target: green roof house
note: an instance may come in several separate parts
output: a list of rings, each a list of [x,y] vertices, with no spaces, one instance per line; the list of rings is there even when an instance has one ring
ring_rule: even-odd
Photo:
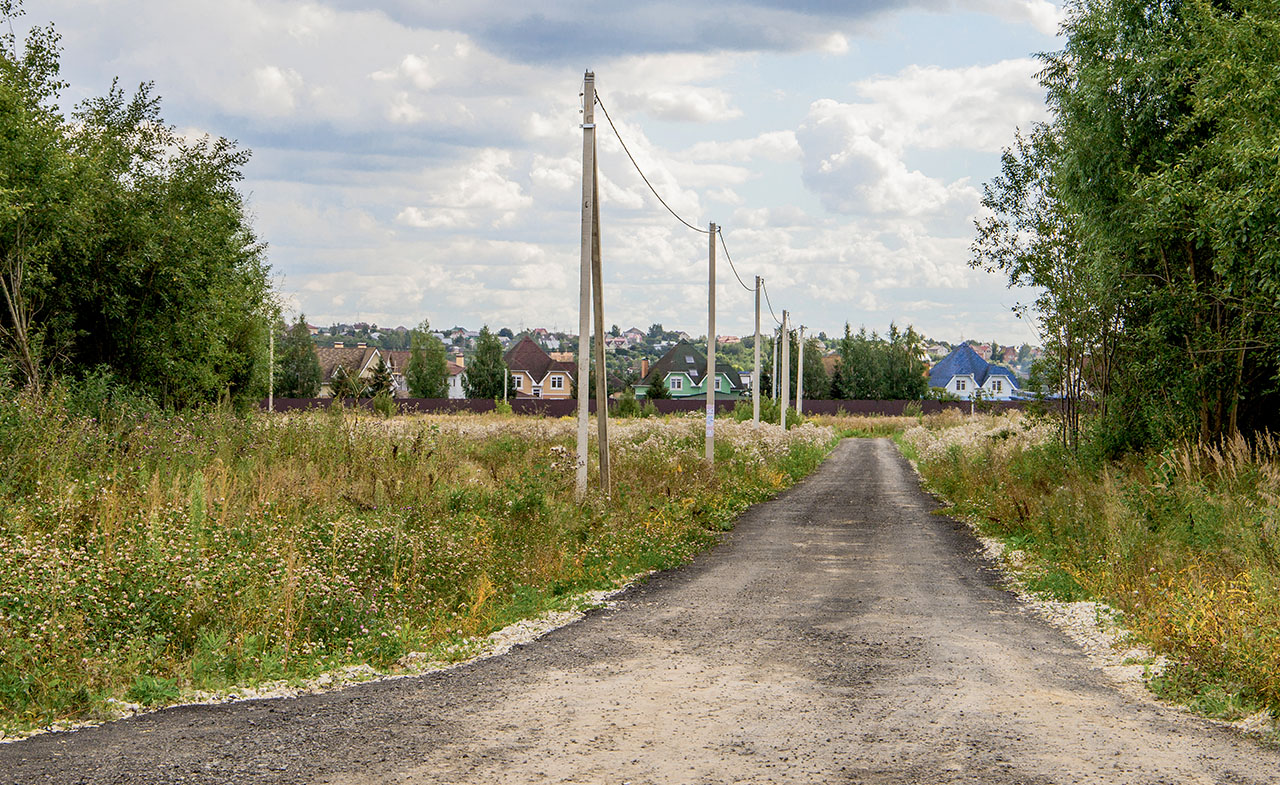
[[[707,393],[707,362],[705,354],[687,342],[681,341],[673,347],[649,369],[648,373],[635,386],[636,398],[644,398],[652,385],[663,383],[672,399],[696,397],[705,397]],[[740,383],[738,373],[726,364],[717,363],[715,397],[720,400],[738,400],[744,391]]]

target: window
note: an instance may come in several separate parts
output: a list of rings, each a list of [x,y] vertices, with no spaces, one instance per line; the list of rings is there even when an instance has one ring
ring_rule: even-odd
[[[966,381],[963,379],[956,379],[955,384],[955,389],[958,391],[964,391],[966,388]]]
[[[514,377],[514,386],[516,390],[523,390],[523,376],[516,374]]]
[[[673,376],[668,378],[668,389],[677,391],[682,390],[682,378],[677,376]]]
[[[554,390],[564,390],[564,377],[560,375],[553,375],[550,379],[550,387]]]
[[[998,393],[1002,393],[1002,380],[993,380],[992,387],[993,392]]]
[[[687,364],[691,365],[695,364],[695,357],[688,355],[686,355],[685,358]]]
[[[536,386],[532,388],[532,397],[537,398],[541,398],[541,388]]]

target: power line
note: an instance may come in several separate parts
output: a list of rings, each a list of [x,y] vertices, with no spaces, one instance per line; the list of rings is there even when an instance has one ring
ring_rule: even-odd
[[[619,133],[603,103],[597,94],[596,102],[601,108],[623,149],[635,168],[658,201],[679,221],[692,230],[704,234],[710,234],[709,230],[700,228],[690,223],[673,210],[659,194],[641,169]]]
[[[783,324],[774,313],[765,283],[764,279],[761,279],[761,288],[764,292],[766,301],[771,315],[780,328]]]
[[[738,273],[730,255],[721,230],[717,225],[717,234],[725,256],[728,261],[736,279],[743,288],[748,291],[753,291],[752,287],[747,286]]]

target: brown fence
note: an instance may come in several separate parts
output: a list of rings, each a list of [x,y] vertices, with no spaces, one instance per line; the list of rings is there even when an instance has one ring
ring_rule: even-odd
[[[966,401],[925,401],[823,400],[805,400],[804,413],[812,415],[901,415],[909,404],[919,406],[922,413],[933,414],[949,408],[969,412],[972,405]],[[484,413],[495,411],[495,402],[487,399],[445,399],[393,398],[400,413]],[[551,417],[572,416],[576,411],[577,401],[573,399],[551,399],[519,398],[509,400],[515,414]],[[288,412],[327,407],[335,402],[329,398],[277,398],[274,402],[275,412]],[[705,398],[675,400],[654,400],[654,405],[661,414],[705,411]],[[997,412],[1023,408],[1029,404],[1025,401],[994,401],[978,404],[981,410]],[[715,402],[717,413],[732,412],[737,401],[723,400]],[[346,399],[344,404],[372,410],[372,400]],[[596,407],[592,400],[589,411],[594,412]],[[265,400],[259,405],[265,410],[268,404]]]

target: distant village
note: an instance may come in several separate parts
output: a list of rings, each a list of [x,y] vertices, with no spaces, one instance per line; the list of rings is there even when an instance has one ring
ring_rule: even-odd
[[[654,324],[647,329],[612,327],[605,336],[607,385],[614,397],[629,389],[638,397],[706,397],[708,391],[706,338]],[[927,371],[929,394],[943,398],[1003,400],[1031,397],[1025,386],[1034,362],[1042,356],[1041,348],[1027,344],[1017,346],[968,340],[956,344],[925,339],[916,345],[922,367]],[[334,371],[370,378],[381,362],[391,371],[393,396],[410,396],[404,374],[410,358],[411,329],[404,326],[390,328],[359,322],[323,327],[307,324],[321,368],[321,397],[330,397]],[[515,396],[550,399],[574,397],[578,335],[539,328],[516,331],[503,326],[494,333],[503,349]],[[717,398],[733,399],[750,396],[754,336],[717,335],[716,340],[716,377],[714,387]],[[465,398],[463,378],[482,332],[457,326],[429,333],[446,348],[449,398]],[[805,336],[806,356],[820,358],[827,380],[836,374],[840,363],[839,338],[820,333]],[[767,395],[774,363],[772,336],[762,336],[762,387]],[[805,398],[829,397],[822,390],[806,389]],[[653,392],[654,385],[662,385],[662,396]]]

